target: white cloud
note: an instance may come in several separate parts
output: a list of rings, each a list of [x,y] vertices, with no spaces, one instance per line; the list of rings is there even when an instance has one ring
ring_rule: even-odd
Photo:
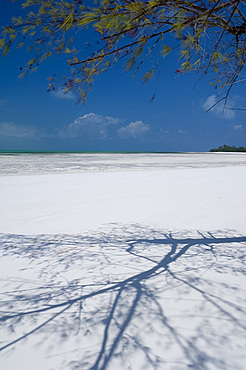
[[[181,129],[179,129],[177,133],[177,134],[182,135],[184,135],[188,133],[188,131]]]
[[[239,131],[243,131],[244,127],[243,129],[243,125],[239,124],[234,126],[234,130]]]
[[[18,138],[38,138],[39,134],[39,132],[36,128],[28,126],[21,125],[17,125],[13,123],[9,122],[2,122],[4,123],[0,123],[0,135],[1,137]]]
[[[70,91],[66,93],[65,94],[65,89],[61,88],[62,89],[51,91],[50,90],[50,94],[54,97],[61,99],[67,99],[71,100],[75,99],[75,98],[74,94]]]
[[[148,131],[149,131],[150,128],[148,124],[145,124],[141,121],[134,121],[136,122],[132,122],[128,125],[117,130],[118,135],[122,138],[126,138],[131,137],[136,138],[140,136],[141,136]]]
[[[213,107],[210,112],[211,112],[217,116],[223,118],[229,119],[233,119],[235,116],[235,112],[232,110],[225,108],[224,104],[224,100],[223,100],[217,104],[215,103],[219,100],[216,97],[216,95],[210,95],[202,106],[204,109],[206,111]],[[230,102],[230,107],[233,108],[234,104],[232,100]]]
[[[59,131],[58,135],[63,138],[68,138],[68,137],[72,138],[81,137],[93,139],[105,139],[110,137],[110,128],[118,123],[120,121],[116,118],[111,117],[107,116],[104,116],[92,113],[76,118],[75,121]]]

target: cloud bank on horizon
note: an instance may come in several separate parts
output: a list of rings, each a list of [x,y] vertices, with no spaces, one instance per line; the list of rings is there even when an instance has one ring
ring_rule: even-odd
[[[0,136],[4,138],[25,138],[34,139],[42,136],[40,130],[33,126],[18,125],[14,123],[10,122],[4,122],[0,123]]]
[[[97,114],[93,113],[89,113],[79,117],[74,120],[74,122],[67,125],[58,131],[58,136],[64,139],[67,138],[78,138],[80,137],[97,140],[109,139],[111,136],[111,131],[112,126],[119,124],[119,119],[108,116],[104,116]]]
[[[61,149],[65,145],[70,151],[76,143],[78,150],[106,150],[108,144],[109,150],[136,150],[142,150],[142,144],[158,142],[161,143],[174,145],[179,142],[192,141],[191,131],[186,129],[182,128],[182,124],[174,130],[161,128],[157,128],[153,125],[139,120],[127,122],[119,118],[90,112],[78,117],[72,122],[60,128],[39,127],[34,125],[17,124],[12,122],[4,122],[0,123],[0,149],[18,149],[20,144],[25,148],[31,145],[35,149],[35,143],[39,143],[40,150],[42,150],[43,142],[47,144],[44,150],[51,148],[53,149],[53,143],[59,143]],[[219,104],[215,105],[211,111],[214,116],[233,120],[236,116],[236,112],[224,109],[222,101]],[[236,122],[228,127],[227,131],[231,135],[240,135],[244,130],[244,126]],[[207,109],[215,103],[215,94],[208,97],[202,107],[203,109]],[[181,150],[186,151],[182,148]]]
[[[56,129],[51,132],[47,130],[42,130],[34,126],[20,125],[10,122],[4,122],[0,123],[0,137],[7,139],[26,139],[39,140],[45,138],[68,139],[99,140],[110,140],[116,138],[122,139],[131,138],[136,140],[143,137],[150,130],[150,126],[140,121],[131,122],[127,125],[123,126],[120,119],[109,116],[105,116],[93,113],[89,113],[82,116],[78,117],[71,123],[65,126],[61,129]]]
[[[137,139],[141,138],[150,130],[150,126],[146,124],[141,121],[137,121],[129,123],[128,125],[119,127],[121,123],[121,119],[108,116],[103,116],[99,114],[89,113],[77,118],[71,123],[66,126],[61,130],[59,130],[58,134],[62,139],[69,138],[78,138],[80,137],[97,140],[109,140],[115,138],[116,136],[122,139],[130,138]]]
[[[132,138],[136,138],[141,137],[145,134],[150,130],[150,126],[147,124],[145,124],[141,121],[134,121],[136,122],[131,122],[129,125],[122,127],[117,130],[117,132],[120,137],[125,139],[130,137]]]
[[[84,115],[77,118],[71,123],[66,126],[62,129],[58,131],[58,136],[64,139],[67,138],[78,138],[80,137],[97,140],[106,140],[118,137],[122,139],[130,138],[137,139],[141,138],[150,130],[150,126],[146,124],[141,121],[132,122],[127,125],[119,127],[121,123],[121,119],[108,116],[104,116],[97,114],[93,113],[89,113]]]

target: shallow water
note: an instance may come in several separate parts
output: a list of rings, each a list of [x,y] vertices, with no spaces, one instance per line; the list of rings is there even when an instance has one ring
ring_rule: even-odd
[[[46,174],[69,173],[94,172],[117,171],[140,170],[152,170],[192,168],[222,167],[227,166],[246,166],[246,153],[53,153],[17,153],[2,154],[0,156],[0,175],[25,175]]]

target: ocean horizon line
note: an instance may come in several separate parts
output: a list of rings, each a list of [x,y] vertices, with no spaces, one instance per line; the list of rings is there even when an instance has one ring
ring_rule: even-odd
[[[209,151],[202,152],[190,151],[63,151],[41,150],[4,150],[0,149],[0,154],[175,154],[196,153],[209,153]]]

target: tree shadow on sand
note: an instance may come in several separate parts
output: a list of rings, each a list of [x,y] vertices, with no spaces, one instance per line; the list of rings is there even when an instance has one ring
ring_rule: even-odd
[[[1,234],[0,238],[3,270],[1,277],[1,319],[2,333],[0,342],[2,363],[8,365],[20,351],[29,351],[40,356],[40,368],[49,369],[176,369],[242,369],[246,359],[245,351],[246,341],[245,252],[246,238],[231,231],[222,231],[201,233],[192,231],[178,232],[163,231],[137,225],[109,225],[93,233],[78,235],[50,235],[26,236]]]

